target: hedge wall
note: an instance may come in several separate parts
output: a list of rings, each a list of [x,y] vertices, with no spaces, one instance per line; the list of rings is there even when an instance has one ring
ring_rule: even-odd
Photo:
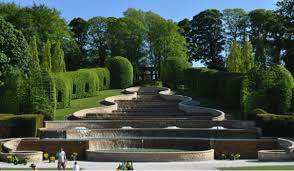
[[[240,95],[241,83],[243,79],[244,75],[237,73],[232,73],[203,68],[189,68],[184,71],[184,80],[188,87],[194,91],[195,95],[199,96],[215,98],[224,99],[226,105],[230,107],[240,107]]]
[[[56,92],[57,108],[65,108],[70,106],[71,99],[72,93],[72,79],[69,74],[60,72],[61,73],[57,73],[53,74],[53,76],[55,83]]]
[[[91,70],[88,70],[84,69],[82,70],[75,71],[73,72],[69,72],[69,73],[72,79],[72,98],[75,99],[83,98],[88,97],[94,96],[98,94],[99,90],[99,79],[96,73]]]
[[[4,129],[11,134],[7,135],[4,135],[7,137],[0,137],[2,138],[21,137],[36,137],[38,128],[44,127],[43,126],[43,121],[44,117],[45,116],[41,115],[28,114],[22,115],[0,114],[0,129]]]
[[[5,113],[11,113],[15,114],[24,112],[24,106],[26,106],[24,103],[28,104],[28,99],[23,99],[24,96],[28,97],[28,95],[27,88],[29,83],[28,82],[25,78],[24,74],[23,74],[19,72],[14,72],[6,75],[4,82],[5,82],[4,86],[0,86],[0,112]]]
[[[263,135],[266,136],[288,137],[293,137],[294,135],[294,116],[292,115],[284,115],[266,114],[258,114],[256,118],[256,122],[257,126],[261,127],[263,132]]]
[[[110,73],[108,69],[106,68],[92,68],[90,69],[80,69],[83,70],[87,70],[93,72],[95,72],[97,75],[99,79],[99,90],[105,90],[109,89],[110,85]]]
[[[294,81],[292,76],[290,72],[286,70],[283,66],[279,65],[274,66],[265,70],[258,68],[253,68],[250,72],[245,78],[242,85],[242,91],[241,101],[242,109],[245,114],[255,108],[261,108],[273,113],[283,114],[289,112],[291,108],[292,98],[292,90],[294,86]]]
[[[178,58],[167,58],[163,63],[161,71],[161,78],[163,82],[163,84],[171,88],[177,88],[178,85],[183,84],[184,76],[184,70],[188,68],[189,66],[189,64],[184,59]]]
[[[111,78],[110,87],[113,88],[126,88],[132,85],[133,83],[133,67],[129,60],[123,57],[118,56],[113,58],[112,58],[108,61],[107,66],[108,70],[109,68]]]
[[[53,119],[55,111],[56,106],[55,91],[55,86],[53,78],[51,74],[45,71],[32,71],[27,79],[23,74],[16,71],[17,72],[9,73],[6,77],[4,86],[0,87],[0,113],[11,113],[15,114],[30,113],[34,113],[43,114],[46,119]]]

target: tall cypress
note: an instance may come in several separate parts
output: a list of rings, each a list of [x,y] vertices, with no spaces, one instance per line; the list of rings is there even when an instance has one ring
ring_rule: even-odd
[[[65,70],[64,53],[61,47],[61,43],[59,41],[55,43],[54,46],[52,54],[52,72],[64,72]]]
[[[255,65],[253,52],[251,43],[250,42],[246,40],[243,45],[242,50],[241,48],[242,62],[243,66],[242,67],[242,73],[246,73],[250,71],[254,66]]]
[[[241,50],[237,42],[234,41],[231,46],[230,51],[230,53],[227,60],[227,65],[228,71],[233,72],[242,72],[242,65]]]
[[[33,64],[34,66],[32,67],[39,68],[40,68],[39,62],[40,63],[39,59],[39,55],[38,51],[37,42],[36,36],[32,36],[34,37],[30,40],[29,44],[29,48],[32,58]]]
[[[46,70],[50,72],[52,70],[51,59],[51,44],[50,40],[47,40],[46,43],[43,48],[43,51],[41,63],[41,67]]]

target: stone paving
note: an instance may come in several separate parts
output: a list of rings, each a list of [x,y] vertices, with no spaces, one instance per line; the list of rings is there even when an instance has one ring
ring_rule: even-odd
[[[290,165],[294,165],[294,161],[292,162],[259,162],[256,160],[238,160],[234,161],[224,160],[216,160],[212,161],[190,162],[134,162],[134,170],[221,170],[218,168],[227,167],[233,167],[254,166],[273,166]],[[79,161],[78,163],[81,169],[86,171],[103,170],[115,170],[120,163],[108,162],[95,162]],[[3,170],[1,168],[29,168],[31,162],[26,165],[16,165],[0,162],[0,166],[0,170]],[[56,168],[56,163],[41,162],[43,163],[37,163],[38,168]],[[67,164],[68,167],[72,167],[74,162],[70,161]]]

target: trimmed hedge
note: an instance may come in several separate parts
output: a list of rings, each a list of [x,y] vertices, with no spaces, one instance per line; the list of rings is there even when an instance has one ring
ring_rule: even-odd
[[[99,90],[99,79],[96,73],[90,70],[82,69],[84,70],[73,71],[75,72],[69,72],[70,75],[72,79],[72,98],[75,99],[83,98],[88,97],[94,96],[98,94]]]
[[[292,98],[291,111],[292,112],[294,113],[294,87],[292,90]]]
[[[105,90],[109,89],[110,85],[110,73],[108,69],[106,68],[92,68],[90,69],[82,69],[80,70],[85,70],[89,71],[94,72],[96,73],[99,79],[99,90]]]
[[[4,82],[5,82],[4,86],[0,86],[0,112],[3,113],[11,113],[15,114],[19,113],[24,112],[24,106],[28,106],[23,103],[29,104],[28,99],[29,98],[23,99],[24,96],[28,97],[28,92],[26,91],[29,83],[28,82],[25,78],[24,74],[20,72],[11,72],[6,75]]]
[[[65,108],[70,106],[71,99],[72,93],[72,80],[68,73],[59,72],[61,73],[57,73],[53,74],[53,76],[55,83],[56,92],[57,108]]]
[[[12,134],[6,136],[9,136],[4,138],[19,137],[35,137],[37,134],[37,129],[43,127],[43,122],[44,116],[42,115],[27,114],[23,115],[2,114],[0,114],[0,115],[0,127],[5,128],[5,130],[6,130]],[[3,138],[5,137],[0,137]]]
[[[240,93],[241,85],[243,78],[243,74],[226,72],[220,71],[204,68],[189,68],[184,71],[184,80],[188,88],[192,89],[197,96],[216,98],[220,99],[224,99],[226,106],[231,107],[240,107]]]
[[[253,68],[248,74],[245,78],[242,85],[242,91],[241,101],[242,109],[245,114],[255,108],[261,108],[266,110],[270,112],[282,114],[289,112],[291,108],[292,94],[292,90],[294,86],[294,81],[292,76],[290,72],[286,70],[283,66],[279,65],[274,66],[265,70],[258,68]]]
[[[183,84],[184,76],[184,70],[188,68],[189,66],[189,64],[184,59],[178,58],[167,58],[163,63],[161,71],[161,78],[163,82],[163,84],[171,88],[177,88],[178,85]]]
[[[294,135],[294,116],[292,115],[284,115],[266,114],[258,114],[256,118],[256,122],[257,126],[261,127],[263,132],[263,135],[266,136],[288,137],[293,137]]]
[[[109,68],[111,78],[110,85],[111,88],[126,88],[132,85],[133,83],[133,67],[129,60],[123,57],[118,56],[113,58],[112,58],[108,61],[107,66],[108,70]]]
[[[55,111],[56,106],[55,91],[55,86],[53,78],[49,72],[43,71],[32,71],[28,79],[23,74],[19,72],[9,73],[6,78],[5,86],[0,87],[0,113],[11,113],[15,114],[30,113],[34,113],[43,114],[46,119],[53,119]]]

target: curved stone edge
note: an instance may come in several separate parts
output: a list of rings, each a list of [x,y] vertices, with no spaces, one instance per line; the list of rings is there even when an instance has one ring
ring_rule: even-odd
[[[258,160],[261,161],[293,161],[294,159],[294,142],[290,140],[282,138],[278,138],[277,141],[279,146],[281,150],[262,150],[258,151]]]
[[[188,113],[208,113],[214,116],[212,119],[214,121],[220,121],[225,120],[225,113],[219,110],[210,108],[202,107],[199,106],[201,102],[195,101],[197,102],[193,105],[192,105],[187,104],[193,100],[191,97],[180,95],[174,95],[171,90],[170,88],[162,87],[147,87],[151,90],[158,91],[160,97],[166,100],[176,100],[180,101],[178,105],[179,109]],[[72,116],[73,116],[77,119],[81,119],[86,116],[87,113],[110,113],[113,111],[118,109],[118,104],[114,101],[119,100],[131,100],[135,98],[137,98],[137,93],[141,87],[131,87],[124,90],[122,95],[108,97],[104,99],[103,106],[94,108],[84,109],[73,113]]]
[[[221,121],[225,120],[225,113],[221,111],[216,109],[203,107],[199,106],[200,104],[200,102],[198,101],[194,101],[196,102],[192,105],[188,104],[189,103],[193,100],[191,97],[180,95],[176,95],[172,94],[172,91],[168,88],[164,88],[165,90],[160,91],[159,94],[163,99],[168,100],[178,100],[180,101],[178,105],[179,105],[179,109],[188,113],[208,113],[214,116],[212,119],[214,121]]]
[[[135,98],[137,98],[137,93],[140,87],[131,87],[126,89],[122,92],[123,94],[121,95],[113,96],[105,98],[106,99],[102,102],[103,104],[103,106],[99,107],[84,109],[73,113],[72,116],[73,116],[77,119],[81,119],[86,116],[87,113],[113,113],[111,112],[118,109],[118,104],[114,101],[119,100],[131,100]]]
[[[214,151],[215,150],[211,149],[209,150],[197,151],[175,152],[155,152],[157,153],[151,152],[115,152],[99,151],[95,151],[87,150],[86,153],[87,160],[91,161],[116,162],[126,161],[145,162],[161,162],[182,161],[205,161],[214,160]]]
[[[41,151],[17,151],[17,148],[22,139],[37,139],[35,138],[13,138],[11,139],[7,139],[7,142],[5,139],[5,141],[2,145],[2,151],[0,151],[0,160],[3,161],[7,162],[7,157],[10,156],[15,156],[19,158],[20,159],[24,159],[28,162],[38,162],[42,161],[43,157],[43,152]]]

